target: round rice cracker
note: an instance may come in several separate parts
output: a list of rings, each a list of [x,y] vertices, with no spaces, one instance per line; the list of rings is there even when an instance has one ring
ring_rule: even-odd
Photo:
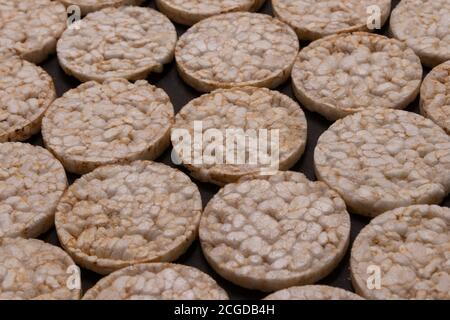
[[[373,219],[358,235],[353,245],[351,257],[351,272],[353,285],[357,293],[369,299],[429,299],[450,300],[450,272],[448,263],[450,250],[450,209],[433,205],[416,205],[414,206],[404,207],[389,211]],[[378,267],[380,271],[381,288],[369,289],[370,278],[373,274],[370,268]]]
[[[363,300],[363,298],[357,295],[352,292],[339,288],[322,285],[310,285],[306,286],[302,286],[292,287],[275,292],[263,299],[265,300]]]
[[[110,7],[89,14],[80,21],[79,28],[69,28],[62,35],[57,45],[57,51],[59,64],[67,74],[72,75],[83,82],[93,80],[100,82],[113,78],[125,78],[129,80],[145,79],[152,72],[162,72],[163,65],[172,61],[177,37],[175,28],[167,17],[155,10],[145,7],[126,6],[118,8]]]
[[[434,67],[450,59],[450,21],[448,18],[450,15],[450,2],[447,0],[402,0],[391,13],[389,32],[396,38],[406,43],[409,47],[413,49],[420,58],[423,64],[429,67]]]
[[[286,95],[265,88],[247,87],[228,89],[219,89],[191,101],[177,114],[175,124],[172,130],[172,142],[175,154],[190,171],[193,176],[200,181],[213,183],[220,185],[235,182],[245,175],[276,170],[287,170],[299,160],[304,151],[307,138],[307,124],[305,116],[298,104]],[[202,136],[207,138],[209,129],[220,130],[223,136],[223,159],[207,159],[207,149],[211,146],[204,142],[202,151],[203,159],[202,164],[197,164],[191,157],[195,152],[195,139],[192,139],[188,147],[191,152],[184,154],[185,142],[178,139],[175,133],[179,130],[188,130],[190,137],[195,137],[195,123],[200,121],[203,127]],[[246,163],[240,164],[227,164],[225,160],[229,157],[228,152],[232,152],[235,160],[241,150],[237,144],[233,150],[227,150],[227,133],[228,129],[243,130],[241,134],[233,135],[236,139],[245,140]],[[271,144],[276,143],[278,156],[274,163],[269,164],[258,156],[257,161],[250,162],[251,156],[264,151],[258,149],[254,150],[248,137],[254,137],[254,143],[257,148],[261,145],[258,141],[264,137],[260,129],[267,130],[267,152],[264,156],[272,159],[275,154]],[[272,130],[278,130],[279,142],[272,141]]]
[[[295,32],[288,26],[277,19],[265,14],[242,12],[234,12],[211,17],[201,21],[192,27],[180,37],[175,50],[175,56],[179,74],[183,80],[198,91],[209,92],[219,88],[250,86],[274,88],[286,81],[289,77],[299,49],[299,44]]]
[[[69,289],[68,283],[74,280],[80,281],[80,274],[75,274],[69,271],[76,266],[70,256],[60,248],[36,239],[8,238],[0,238],[0,300],[72,300],[79,299],[81,294],[80,288]]]
[[[101,274],[107,274],[124,267],[139,263],[154,262],[167,262],[174,261],[186,251],[196,237],[202,208],[200,194],[196,185],[182,172],[162,164],[146,161],[137,161],[127,165],[110,165],[101,167],[75,181],[68,189],[58,204],[55,217],[56,229],[61,245],[79,265]]]
[[[18,237],[31,238],[36,237],[50,229],[54,221],[54,215],[57,204],[67,186],[67,179],[63,166],[44,148],[23,143],[6,142],[8,143],[0,143],[0,238],[7,237],[13,238]]]
[[[53,81],[49,74],[40,67],[12,55],[8,56],[5,54],[2,60],[0,57],[0,142],[11,141],[24,141],[40,131],[42,118],[46,110],[56,97],[56,93]]]
[[[436,204],[442,201],[450,191],[450,137],[439,127],[430,120],[414,113],[398,110],[372,108],[337,121],[319,138],[314,155],[314,163],[317,178],[326,183],[343,197],[350,211],[362,215],[373,217],[391,209],[416,204]]]
[[[323,183],[309,181],[303,174],[295,172],[281,172],[270,176],[249,176],[242,178],[237,184],[229,184],[220,190],[208,204],[201,219],[199,233],[203,252],[208,262],[218,274],[239,286],[268,292],[294,286],[314,283],[326,276],[336,267],[344,256],[349,243],[350,227],[350,217],[340,196]]]
[[[163,153],[170,143],[170,129],[174,121],[174,109],[167,94],[161,89],[155,87],[144,80],[131,83],[124,79],[110,79],[101,84],[93,81],[85,83],[74,89],[68,91],[61,97],[55,100],[46,113],[42,123],[42,134],[45,146],[59,159],[67,170],[79,174],[83,174],[89,172],[102,165],[117,163],[126,163],[136,160],[153,160]]]
[[[83,300],[228,300],[228,295],[210,276],[195,268],[179,264],[161,263],[149,263],[145,264],[140,264],[121,269],[103,278],[83,296]]]
[[[202,20],[212,16],[230,12],[243,11],[249,11],[254,12],[259,10],[266,0],[230,0],[226,1],[208,0],[156,0],[156,4],[159,10],[167,16],[173,21],[182,24],[190,26]]]
[[[79,7],[82,15],[83,15],[109,7],[118,7],[126,5],[134,5],[138,6],[144,2],[144,0],[57,0],[63,3],[67,7],[74,5]]]
[[[33,63],[39,63],[45,60],[49,55],[54,53],[56,49],[56,44],[58,39],[66,28],[67,13],[65,7],[57,1],[43,0],[11,1],[13,0],[0,0],[0,42],[8,47],[21,57]]]
[[[422,115],[430,119],[444,129],[450,135],[450,61],[447,62],[442,64],[433,69],[426,77],[422,83],[420,97],[420,111]]]
[[[401,109],[406,108],[418,95],[422,78],[422,67],[419,59],[412,50],[407,47],[405,43],[379,35],[361,32],[333,35],[313,42],[301,51],[294,66],[292,73],[293,87],[294,94],[301,103],[312,112],[317,112],[332,121],[363,110],[369,107]]]
[[[345,0],[341,1],[331,0],[272,0],[272,6],[274,15],[294,29],[301,40],[315,40],[332,34],[353,32],[356,31],[370,31],[367,25],[370,16],[367,11],[372,6],[377,6],[380,10],[380,21],[381,27],[385,23],[389,16],[391,8],[391,0]]]

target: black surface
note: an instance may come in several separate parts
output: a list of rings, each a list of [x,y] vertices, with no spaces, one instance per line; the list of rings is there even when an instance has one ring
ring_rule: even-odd
[[[170,64],[165,66],[163,73],[151,75],[147,80],[152,84],[164,89],[170,97],[176,111],[178,111],[191,100],[201,95],[183,82],[177,74],[175,63]],[[201,251],[198,239],[183,256],[175,262],[196,267],[212,276],[228,293],[231,299],[258,299],[263,297],[267,294],[256,291],[247,290],[234,285],[217,275],[206,262]],[[302,159],[290,170],[302,172],[311,180],[316,180],[313,168],[313,151],[319,136],[332,124],[321,116],[304,109],[308,123],[308,140],[306,149]],[[77,86],[79,82],[75,79],[65,74],[58,64],[56,57],[52,56],[48,60],[41,64],[54,80],[58,97],[69,89]],[[349,268],[349,251],[346,256],[336,269],[320,283],[352,290]],[[219,188],[211,184],[200,183],[196,181],[200,189],[204,207]],[[93,272],[82,269],[82,282],[84,291],[94,285],[101,277]],[[351,243],[363,226],[367,224],[369,219],[352,214],[351,219],[352,224]],[[54,228],[39,238],[54,244],[59,244]],[[293,97],[290,80],[276,89],[283,93]],[[176,167],[170,161],[170,148],[157,161]],[[260,11],[268,14],[272,12],[270,0],[268,0]],[[406,109],[418,113],[418,98]],[[38,134],[29,141],[34,144],[41,144],[42,138]],[[178,34],[180,35],[188,28],[176,24]],[[69,182],[73,182],[78,176],[68,174]],[[153,1],[146,1],[145,6],[155,7]],[[444,202],[444,206],[450,206],[450,199],[448,196]],[[386,34],[386,27],[379,31]],[[188,172],[182,167],[178,167],[181,171]],[[396,4],[400,1],[394,0],[392,3]],[[301,43],[302,48],[308,43]]]

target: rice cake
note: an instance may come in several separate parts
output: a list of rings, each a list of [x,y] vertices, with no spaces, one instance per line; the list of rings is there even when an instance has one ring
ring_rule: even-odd
[[[40,240],[35,239],[9,238],[0,238],[0,300],[72,300],[80,298],[80,288],[70,288],[71,279],[75,283],[80,281],[80,273],[67,272],[72,268],[76,267],[70,256],[58,247],[46,243]]]
[[[310,285],[304,286],[292,287],[275,292],[263,299],[265,300],[362,300],[361,297],[349,291],[334,287],[327,286],[323,285]]]
[[[413,49],[420,58],[423,64],[429,67],[433,67],[442,63],[450,59],[450,18],[450,2],[447,0],[402,0],[391,13],[390,24],[390,33],[396,38],[406,43],[409,47]]]
[[[29,0],[25,1],[5,0],[0,0],[0,41],[4,46],[5,43],[21,57],[33,63],[39,63],[45,60],[49,54],[54,54],[57,41],[66,27],[67,14],[64,5],[56,1],[44,0]]]
[[[175,260],[184,253],[196,237],[202,208],[200,194],[196,185],[182,172],[162,164],[146,161],[137,161],[127,165],[109,165],[101,167],[75,181],[68,189],[57,206],[55,221],[58,237],[62,246],[79,265],[101,274],[107,274],[124,267],[139,263],[152,262],[169,262]]]
[[[204,19],[212,16],[229,12],[242,11],[257,11],[264,4],[265,0],[155,0],[159,10],[172,20],[178,23],[190,26]]]
[[[46,150],[38,146],[16,142],[0,143],[0,238],[7,237],[20,237],[29,238],[36,237],[45,232],[53,225],[56,206],[67,186],[67,179],[63,166]]]
[[[335,35],[315,41],[301,51],[292,71],[293,87],[294,93],[301,103],[311,111],[319,113],[330,120],[335,120],[370,107],[402,109],[407,107],[418,95],[422,78],[422,68],[419,57],[402,42],[379,35],[361,32],[356,33]]]
[[[167,94],[161,89],[155,87],[142,80],[131,83],[124,79],[110,79],[101,84],[93,81],[85,83],[74,89],[67,91],[62,97],[55,100],[48,110],[42,122],[42,134],[45,146],[60,160],[68,171],[81,174],[91,171],[101,165],[116,163],[123,163],[141,159],[154,160],[170,145],[170,129],[174,120],[174,109]]]
[[[441,127],[450,135],[450,61],[437,66],[425,78],[421,86],[420,101],[420,111],[422,115],[432,120]]]
[[[203,252],[208,262],[216,272],[226,279],[242,287],[264,291],[272,291],[290,287],[295,285],[312,284],[329,274],[340,262],[346,251],[349,242],[350,230],[350,217],[346,210],[344,202],[337,193],[321,182],[310,182],[303,174],[295,172],[282,172],[269,176],[249,176],[242,178],[238,183],[225,185],[208,204],[201,219],[199,233]]]
[[[85,15],[91,12],[96,11],[103,9],[107,7],[118,7],[126,5],[138,5],[142,4],[145,0],[58,0],[66,6],[68,7],[74,5],[79,7],[82,15]]]
[[[317,179],[325,182],[342,196],[351,212],[373,217],[391,209],[416,204],[436,204],[443,200],[450,191],[450,137],[438,126],[428,119],[414,113],[399,110],[371,108],[339,120],[319,137],[314,156],[314,162]]]
[[[417,205],[404,207],[389,211],[373,219],[358,235],[353,245],[351,259],[351,271],[353,285],[358,293],[369,299],[431,299],[450,300],[450,271],[449,267],[450,255],[450,209],[433,205]],[[369,277],[380,276],[380,287],[372,287],[373,283]],[[369,271],[376,269],[380,270],[378,275]]]
[[[286,95],[265,88],[247,87],[228,89],[219,89],[191,101],[177,114],[175,124],[172,130],[172,142],[175,154],[190,171],[194,177],[203,182],[210,182],[220,185],[236,181],[244,175],[274,169],[286,170],[293,166],[300,158],[305,148],[307,136],[307,124],[305,116],[298,104]],[[203,140],[201,153],[202,157],[201,163],[197,163],[196,159],[192,159],[196,152],[195,147],[195,138],[188,142],[189,153],[184,155],[185,141],[177,139],[175,133],[179,130],[187,130],[192,138],[197,133],[201,133],[195,127],[199,122],[202,126],[202,139],[206,140],[211,129],[220,132],[223,141],[220,145],[224,151],[220,159],[217,153],[211,159],[208,158],[208,151],[212,145]],[[245,156],[243,163],[227,163],[231,154],[236,161],[241,151]],[[231,145],[230,139],[240,140],[230,150],[227,146]],[[278,135],[278,141],[272,141],[276,137],[271,132],[276,130]],[[274,160],[273,163],[266,163],[267,157]],[[263,150],[262,145],[267,142],[267,150]],[[278,154],[273,150],[272,145],[278,149]],[[254,138],[253,145],[249,140]],[[259,156],[252,159],[255,154]],[[244,141],[244,145],[239,144]]]
[[[56,93],[52,78],[42,68],[12,55],[7,56],[6,51],[3,59],[0,59],[0,142],[11,141],[24,141],[40,131],[42,118],[46,110],[56,97]]]
[[[133,6],[125,6],[118,8],[106,8],[89,14],[80,20],[79,28],[70,28],[65,31],[58,42],[57,51],[59,64],[67,74],[72,75],[83,82],[93,80],[101,82],[113,78],[125,78],[131,80],[145,79],[152,72],[162,72],[163,65],[172,61],[177,37],[175,28],[168,18],[162,14],[150,8]]]
[[[380,27],[385,23],[389,16],[391,7],[391,0],[272,0],[272,5],[273,11],[276,17],[288,24],[294,29],[301,40],[315,40],[332,34],[359,31],[369,31],[367,24],[371,22],[369,9],[374,6],[378,7],[380,11],[380,18],[379,16]]]
[[[251,86],[275,88],[289,78],[299,48],[299,44],[295,33],[290,27],[276,19],[264,14],[243,12],[237,12],[218,15],[201,21],[192,27],[180,37],[175,52],[175,56],[179,73],[183,80],[198,91],[207,92],[220,88]]]
[[[149,263],[147,264],[140,264],[121,269],[107,276],[101,280],[83,296],[83,300],[229,300],[226,292],[221,288],[217,284],[211,277],[195,268],[178,264],[160,263]]]

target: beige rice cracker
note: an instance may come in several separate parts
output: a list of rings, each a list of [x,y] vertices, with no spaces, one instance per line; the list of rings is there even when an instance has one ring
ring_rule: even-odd
[[[351,259],[351,269],[353,285],[358,293],[369,299],[433,299],[450,300],[450,209],[433,205],[417,205],[408,207],[399,208],[385,213],[372,220],[370,224],[365,227],[357,237],[353,245]],[[379,287],[375,286],[374,275],[379,277]]]
[[[75,181],[67,190],[58,205],[55,219],[55,223],[60,243],[79,265],[98,273],[105,274],[133,264],[148,262],[168,262],[176,259],[185,252],[196,237],[202,208],[200,194],[196,185],[182,172],[162,164],[145,161],[137,161],[127,165],[111,165],[101,167]]]
[[[350,217],[340,196],[321,182],[310,182],[303,174],[295,172],[281,172],[272,176],[247,177],[234,184],[229,184],[222,188],[208,204],[200,221],[200,238],[203,252],[208,262],[221,276],[242,287],[264,291],[273,291],[293,286],[314,283],[329,274],[338,264],[344,255],[348,245],[350,229]]]
[[[301,51],[292,71],[293,89],[296,96],[303,105],[311,111],[320,113],[329,120],[335,120],[365,109],[369,107],[401,109],[407,107],[418,95],[422,78],[422,68],[419,57],[402,42],[379,35],[361,32],[356,32],[351,34],[334,35],[315,41]]]
[[[420,96],[420,111],[422,115],[432,120],[441,127],[450,135],[450,61],[438,66],[431,71],[424,80],[422,84]]]
[[[0,142],[11,141],[24,141],[40,131],[42,118],[48,107],[56,97],[56,91],[51,77],[41,68],[20,58],[11,56],[4,59],[0,59]]]
[[[314,161],[317,178],[325,182],[342,196],[350,210],[356,213],[372,217],[394,208],[416,204],[436,204],[443,200],[450,190],[450,137],[439,127],[430,120],[414,113],[398,110],[372,108],[337,121],[319,138],[315,151]]]
[[[46,243],[40,240],[35,239],[9,238],[0,239],[0,300],[66,300],[79,299],[81,294],[80,289],[76,287],[80,282],[80,277],[79,270],[74,263],[68,254],[58,247]]]
[[[22,237],[29,238],[36,237],[45,232],[53,225],[54,215],[57,204],[67,186],[67,181],[64,169],[60,163],[44,148],[23,143],[0,143],[0,238],[7,237]]]
[[[39,63],[46,59],[48,55],[55,52],[56,42],[66,27],[67,14],[64,6],[60,3],[56,1],[44,0],[29,0],[25,1],[9,0],[0,0],[0,44],[7,45],[19,55],[23,58],[34,63]]]
[[[211,182],[220,185],[236,181],[246,174],[257,173],[263,170],[286,170],[293,166],[300,158],[305,148],[307,135],[307,123],[303,112],[296,102],[281,93],[264,88],[248,87],[229,89],[220,89],[191,101],[177,114],[175,124],[172,130],[172,142],[176,156],[191,172],[193,176],[204,182]],[[214,149],[207,139],[212,130],[219,131],[222,142],[216,141],[223,151],[212,153]],[[200,161],[196,162],[196,133],[202,133],[202,147]],[[178,139],[178,134],[185,131],[189,132],[190,142],[183,139]],[[201,131],[195,129],[200,123]],[[265,142],[267,147],[263,148]]]
[[[229,12],[242,11],[256,11],[264,4],[265,0],[155,0],[159,10],[175,22],[187,25],[192,25],[204,19],[212,16]]]
[[[162,72],[163,65],[172,61],[177,37],[175,28],[168,18],[153,9],[134,6],[126,6],[118,8],[107,8],[89,14],[79,22],[78,28],[70,28],[65,31],[58,42],[57,49],[59,63],[65,72],[76,77],[81,81],[95,80],[101,82],[111,78],[125,78],[131,80],[144,79],[152,72]]]
[[[402,0],[392,12],[390,20],[390,31],[394,37],[405,42],[409,47],[413,49],[420,58],[423,64],[429,67],[433,67],[450,59],[450,2],[447,0]]]
[[[126,5],[138,5],[142,4],[145,0],[58,0],[66,6],[68,7],[74,5],[79,7],[83,16],[91,12],[100,10],[109,7],[118,7]]]
[[[91,171],[97,167],[105,164],[122,163],[140,159],[154,160],[170,145],[170,129],[173,123],[174,113],[173,107],[167,94],[161,89],[155,87],[142,80],[132,83],[124,79],[110,79],[101,84],[93,81],[83,84],[78,87],[67,92],[50,106],[42,122],[42,133],[45,145],[63,164],[68,171],[81,174]]]
[[[373,9],[380,10],[380,18],[379,16],[380,27],[385,23],[390,14],[391,0],[272,0],[273,11],[276,16],[294,29],[301,40],[315,40],[328,35],[339,33],[358,31],[369,31],[368,23],[372,23],[371,15]]]
[[[218,88],[225,88],[247,86],[267,87],[273,88],[284,82],[289,76],[299,49],[299,43],[294,31],[290,27],[276,19],[264,14],[242,12],[219,15],[203,20],[192,27],[180,37],[175,52],[178,70],[183,80],[199,91],[208,92]]]
[[[18,57],[17,54],[12,48],[7,46],[8,45],[3,45],[2,40],[0,40],[0,62],[3,62],[3,60],[10,59],[14,57],[16,58]]]
[[[361,297],[349,291],[338,288],[322,285],[310,285],[304,286],[292,287],[278,291],[266,297],[264,300],[362,300]]]
[[[224,290],[208,275],[195,268],[178,264],[160,263],[150,263],[146,264],[139,264],[122,269],[111,274],[102,279],[82,297],[85,300],[228,300],[228,296]]]

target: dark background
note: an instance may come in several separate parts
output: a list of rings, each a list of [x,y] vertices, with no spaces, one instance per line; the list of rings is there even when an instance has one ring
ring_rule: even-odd
[[[175,63],[173,62],[165,66],[163,73],[150,75],[147,79],[150,83],[165,90],[170,97],[176,111],[178,111],[191,100],[201,95],[184,83],[177,74]],[[231,299],[260,299],[268,294],[245,289],[234,285],[218,276],[207,263],[202,253],[198,240],[197,239],[184,255],[175,262],[196,267],[212,276],[228,293]],[[316,180],[313,168],[313,153],[318,137],[332,124],[316,113],[312,113],[303,108],[308,122],[308,138],[306,150],[302,158],[291,170],[302,172],[311,180]],[[66,91],[79,85],[79,81],[65,74],[59,66],[55,56],[51,56],[41,65],[52,77],[55,83],[58,97]],[[352,290],[349,268],[349,251],[337,268],[319,283]],[[204,206],[219,189],[216,185],[201,183],[194,181],[199,186]],[[367,218],[352,214],[351,219],[352,225],[351,238],[352,242],[363,226],[370,222]],[[88,270],[82,269],[83,293],[99,280],[101,276]],[[40,237],[42,239],[51,243],[59,245],[54,227],[53,229]],[[293,98],[290,80],[276,89]],[[170,157],[171,149],[168,149],[157,161],[176,167],[171,162]],[[268,14],[272,13],[270,0],[266,0],[265,4],[260,11]],[[418,98],[406,109],[418,113]],[[42,139],[39,133],[28,142],[42,145]],[[175,24],[179,36],[186,31],[187,27]],[[146,1],[144,6],[155,7],[153,1]],[[68,173],[69,183],[78,177]],[[450,206],[450,197],[447,197],[444,203],[445,206]],[[386,26],[379,33],[387,34]],[[301,42],[301,48],[305,47],[308,43]],[[393,0],[393,8],[399,1]],[[178,167],[181,171],[188,172],[182,167]],[[430,70],[425,69],[424,75]]]

